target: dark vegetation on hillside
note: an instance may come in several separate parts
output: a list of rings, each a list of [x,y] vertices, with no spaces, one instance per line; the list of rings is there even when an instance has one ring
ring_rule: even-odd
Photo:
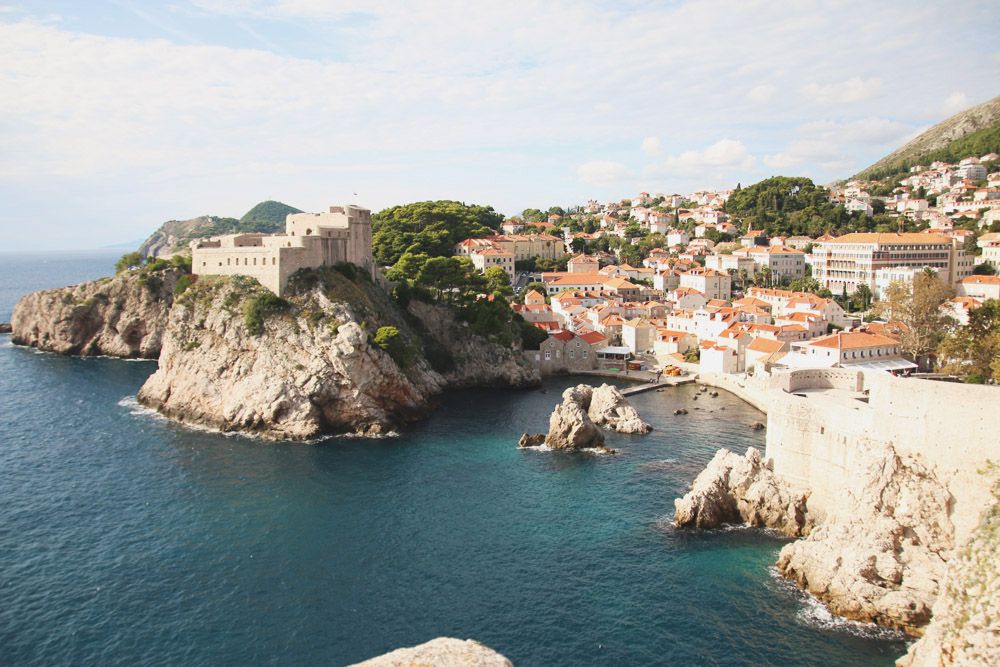
[[[838,234],[859,231],[871,231],[879,224],[878,215],[875,220],[859,213],[850,213],[843,206],[830,203],[827,198],[828,192],[825,188],[817,187],[810,178],[777,176],[744,188],[738,186],[723,208],[729,215],[739,219],[742,233],[749,228],[766,231],[769,236],[809,236],[815,238],[827,232]]]
[[[373,248],[375,260],[379,265],[387,266],[394,265],[404,253],[423,254],[432,257],[451,257],[455,243],[468,238],[481,238],[498,231],[505,218],[489,206],[466,205],[452,200],[420,202],[388,208],[372,216],[373,226]]]
[[[278,201],[268,200],[257,204],[238,220],[239,232],[251,232],[272,233],[284,231],[286,216],[291,213],[302,213],[301,210]]]

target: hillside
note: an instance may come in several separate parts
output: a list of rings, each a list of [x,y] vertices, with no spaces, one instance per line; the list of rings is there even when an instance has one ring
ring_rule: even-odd
[[[231,233],[274,233],[283,231],[285,227],[285,216],[289,213],[299,213],[301,210],[276,201],[265,201],[256,205],[240,219],[205,215],[186,220],[173,220],[166,222],[143,242],[138,251],[144,256],[168,256],[185,248],[190,240],[203,237]]]
[[[929,163],[935,160],[957,160],[969,155],[1000,151],[1000,96],[959,113],[932,127],[897,150],[857,174],[855,178],[878,179],[907,170],[912,165]]]

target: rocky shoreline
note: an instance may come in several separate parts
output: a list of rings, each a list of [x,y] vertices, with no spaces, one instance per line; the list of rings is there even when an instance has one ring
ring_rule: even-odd
[[[956,551],[955,532],[948,515],[952,499],[945,484],[919,461],[887,447],[863,451],[831,509],[819,521],[807,511],[808,490],[793,489],[769,469],[759,451],[751,447],[743,457],[720,449],[683,498],[675,500],[675,527],[710,529],[729,522],[774,528],[798,539],[782,548],[776,564],[780,573],[825,603],[834,613],[849,619],[897,629],[913,637],[928,636],[913,646],[900,665],[995,664],[1000,660],[1000,633],[997,626],[1000,574],[995,558],[1000,541],[1000,503],[987,510],[980,528],[965,545]]]

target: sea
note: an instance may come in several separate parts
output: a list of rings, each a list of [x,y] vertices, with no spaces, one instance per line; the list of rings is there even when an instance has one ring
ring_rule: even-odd
[[[14,346],[5,334],[0,337],[0,665],[345,665],[441,636],[475,639],[507,656],[517,667],[652,665],[889,665],[906,650],[906,640],[896,633],[834,618],[823,606],[778,576],[773,565],[787,539],[774,532],[741,526],[702,532],[672,528],[673,504],[719,448],[764,447],[763,435],[747,427],[763,415],[726,392],[694,401],[693,385],[639,394],[629,400],[656,429],[646,436],[608,434],[615,456],[516,448],[522,432],[543,432],[564,387],[594,378],[556,377],[531,390],[447,392],[432,417],[385,438],[336,437],[310,443],[276,442],[183,427],[138,406],[135,396],[156,362],[71,358]],[[111,275],[119,251],[0,255],[0,321],[9,321],[15,301],[26,292]]]

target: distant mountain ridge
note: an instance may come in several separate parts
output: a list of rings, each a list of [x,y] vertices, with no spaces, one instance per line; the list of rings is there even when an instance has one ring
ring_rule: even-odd
[[[1000,150],[1000,95],[988,101],[965,110],[935,125],[898,149],[855,175],[854,178],[881,178],[907,169],[911,166],[942,158],[946,155],[936,156],[938,152],[947,154],[949,147],[958,142],[968,144],[968,151],[980,150],[984,153]]]
[[[185,248],[192,239],[230,233],[276,233],[284,230],[287,213],[302,213],[299,209],[280,202],[269,200],[255,205],[241,219],[205,215],[186,220],[172,220],[164,223],[140,245],[139,252],[144,256],[168,256]]]

